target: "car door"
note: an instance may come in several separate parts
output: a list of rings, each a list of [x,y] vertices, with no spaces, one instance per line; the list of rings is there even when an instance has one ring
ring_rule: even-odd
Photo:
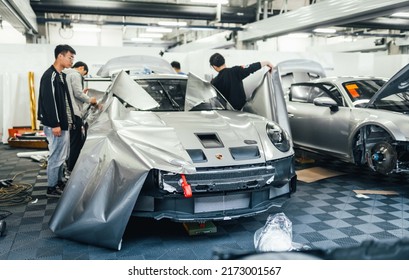
[[[252,86],[252,92],[248,100],[242,109],[243,111],[259,115],[264,117],[277,123],[290,134],[290,127],[286,107],[286,103],[284,99],[284,94],[279,79],[280,79],[278,71],[275,69],[271,73],[267,72],[263,73],[261,79],[257,80],[254,80],[255,85]]]
[[[330,84],[308,83],[300,83],[291,85],[287,107],[290,125],[294,143],[298,147],[332,155],[343,158],[348,157],[348,142],[351,110],[347,107],[343,106],[341,96],[335,86]],[[336,106],[331,106],[320,103],[314,104],[314,100],[316,101],[323,97],[330,98],[336,102]]]

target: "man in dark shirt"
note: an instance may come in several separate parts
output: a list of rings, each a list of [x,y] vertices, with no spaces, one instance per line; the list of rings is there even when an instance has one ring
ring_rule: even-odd
[[[57,45],[54,51],[55,60],[53,64],[46,70],[41,78],[40,85],[38,103],[38,120],[40,120],[45,134],[47,138],[48,144],[49,154],[47,166],[47,178],[48,184],[47,197],[59,197],[62,193],[62,180],[64,163],[68,157],[70,141],[69,135],[69,131],[72,127],[73,123],[73,108],[67,85],[66,74],[62,72],[63,69],[72,67],[75,51],[70,45]]]
[[[219,53],[215,53],[210,57],[209,61],[214,70],[218,72],[218,74],[211,82],[226,99],[236,110],[241,110],[244,105],[246,101],[246,96],[243,85],[243,80],[251,74],[266,66],[270,67],[272,69],[274,66],[268,61],[257,62],[244,66],[234,66],[230,68],[226,67],[225,60],[223,56]]]
[[[185,73],[181,71],[181,66],[179,62],[177,61],[172,61],[171,64],[172,68],[176,71],[176,73],[183,75],[187,75]]]

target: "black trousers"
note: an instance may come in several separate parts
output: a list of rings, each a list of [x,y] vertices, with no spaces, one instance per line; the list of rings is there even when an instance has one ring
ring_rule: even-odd
[[[70,131],[70,152],[69,157],[67,161],[67,170],[71,172],[72,171],[79,156],[81,150],[84,144],[86,136],[82,118],[75,116],[75,123]]]

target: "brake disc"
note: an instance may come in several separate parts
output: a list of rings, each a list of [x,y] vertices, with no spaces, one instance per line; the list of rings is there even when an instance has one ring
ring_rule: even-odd
[[[368,160],[369,167],[375,171],[384,174],[388,174],[393,171],[396,166],[397,162],[397,153],[394,147],[390,143],[386,142],[381,142],[374,145],[371,149],[370,154]]]

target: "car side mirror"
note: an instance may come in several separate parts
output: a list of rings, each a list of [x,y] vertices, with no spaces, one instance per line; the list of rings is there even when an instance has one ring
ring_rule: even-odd
[[[338,111],[338,105],[336,101],[329,97],[318,97],[313,100],[313,104],[317,106],[328,107],[332,110],[330,111]]]

